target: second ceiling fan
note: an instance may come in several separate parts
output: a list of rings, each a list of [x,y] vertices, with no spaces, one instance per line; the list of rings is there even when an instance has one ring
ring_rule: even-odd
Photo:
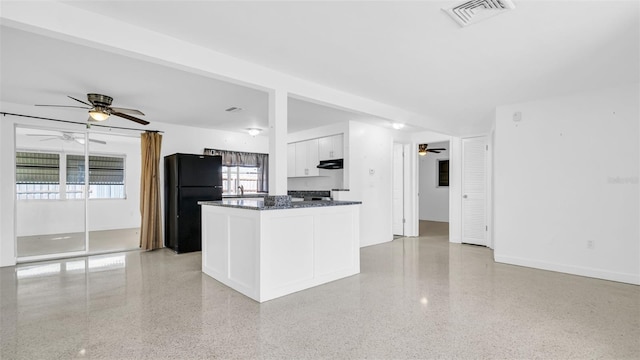
[[[149,125],[148,121],[137,118],[128,114],[145,115],[141,111],[134,109],[112,107],[111,105],[113,98],[109,96],[100,94],[90,93],[87,96],[88,103],[71,96],[67,96],[70,98],[85,105],[85,106],[52,105],[35,105],[38,106],[63,107],[72,108],[80,108],[89,110],[90,121],[101,121],[105,120],[112,115],[136,122],[143,125]]]
[[[59,135],[53,134],[27,134],[27,136],[42,137],[47,137],[40,140],[45,141],[57,139],[67,142],[72,142],[74,141],[80,144],[85,144],[85,136],[77,136],[71,132],[62,131]],[[106,145],[106,141],[89,138],[89,142],[91,142]]]
[[[436,153],[440,153],[442,151],[446,151],[446,149],[444,148],[440,148],[428,149],[428,144],[419,144],[418,147],[418,153],[420,156],[424,156],[427,155],[428,152]]]

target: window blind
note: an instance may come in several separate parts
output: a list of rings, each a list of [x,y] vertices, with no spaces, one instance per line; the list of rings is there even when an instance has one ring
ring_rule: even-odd
[[[59,154],[28,152],[16,152],[16,184],[59,184],[60,176],[60,172],[59,168],[60,160]]]
[[[89,155],[89,185],[124,185],[124,158],[120,157],[97,156]],[[84,156],[80,155],[67,155],[67,184],[84,184],[85,179]]]

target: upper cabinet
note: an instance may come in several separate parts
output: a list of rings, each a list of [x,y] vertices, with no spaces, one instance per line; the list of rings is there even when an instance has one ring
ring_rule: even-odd
[[[318,141],[318,159],[321,160],[343,159],[343,134],[330,136],[319,138]]]
[[[343,159],[343,134],[330,136],[303,141],[288,144],[287,152],[288,158],[287,177],[300,177],[319,176],[320,172],[317,166],[321,160]]]
[[[314,176],[319,176],[319,170],[317,166],[319,162],[318,155],[318,139],[309,140],[290,144],[289,145],[295,147],[294,177]],[[291,155],[289,154],[289,159],[291,159]],[[292,172],[288,171],[289,175]],[[291,164],[289,161],[289,168]]]

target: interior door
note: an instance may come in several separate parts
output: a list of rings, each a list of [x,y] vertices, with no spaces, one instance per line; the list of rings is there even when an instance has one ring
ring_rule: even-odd
[[[487,143],[485,137],[475,137],[471,138],[462,139],[462,161],[463,165],[462,194],[462,242],[471,244],[487,246],[486,197],[486,165]]]
[[[404,159],[403,144],[394,143],[393,148],[393,188],[392,211],[393,221],[392,219],[393,234],[404,236],[405,232],[404,227],[405,222],[404,209]]]

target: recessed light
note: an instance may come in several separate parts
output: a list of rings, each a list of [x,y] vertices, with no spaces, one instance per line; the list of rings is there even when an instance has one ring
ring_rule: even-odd
[[[249,135],[254,136],[255,136],[261,133],[262,130],[260,129],[254,128],[250,128],[248,129],[247,130]]]
[[[396,122],[392,123],[392,127],[397,130],[401,130],[400,129],[404,128],[405,125],[403,123],[399,123]]]

